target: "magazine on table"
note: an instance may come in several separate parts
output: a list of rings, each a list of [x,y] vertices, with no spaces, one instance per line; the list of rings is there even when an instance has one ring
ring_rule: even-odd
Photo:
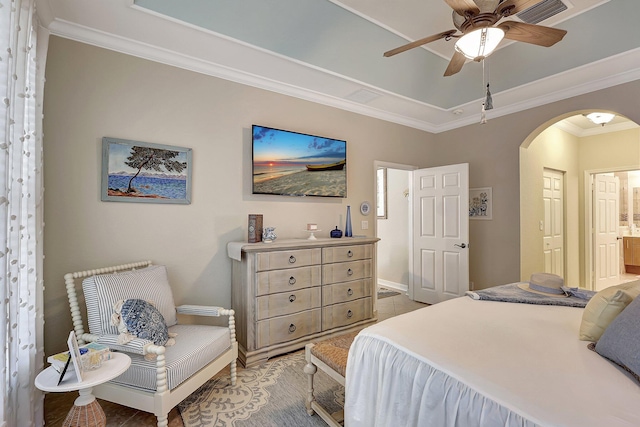
[[[102,361],[111,359],[111,352],[109,348],[105,345],[94,342],[89,343],[79,347],[81,355],[83,356],[87,353],[96,353],[102,355]],[[57,370],[55,371],[61,372],[64,367],[66,363],[69,359],[70,355],[69,351],[65,351],[52,355],[48,356],[47,361],[50,364]]]
[[[66,374],[70,369],[74,371],[78,382],[82,381],[82,375],[86,370],[99,368],[103,360],[107,360],[111,358],[110,349],[105,345],[92,342],[79,347],[76,337],[75,332],[71,330],[67,342],[67,346],[69,350],[49,356],[47,360],[60,375],[58,385],[66,378],[71,378]]]

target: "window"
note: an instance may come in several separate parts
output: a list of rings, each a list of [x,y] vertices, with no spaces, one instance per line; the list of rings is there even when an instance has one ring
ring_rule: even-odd
[[[377,192],[376,209],[377,219],[387,219],[387,168],[377,168]]]

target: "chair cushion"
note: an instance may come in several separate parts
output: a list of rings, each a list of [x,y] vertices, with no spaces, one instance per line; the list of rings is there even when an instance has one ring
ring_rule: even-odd
[[[346,374],[346,367],[349,349],[359,331],[355,331],[322,341],[314,345],[311,349],[312,354],[344,378]]]
[[[173,389],[211,362],[231,347],[229,328],[225,327],[202,325],[176,325],[168,329],[170,333],[177,333],[175,345],[166,348],[165,359],[167,370],[167,379],[169,390]],[[132,360],[130,368],[112,382],[150,391],[156,391],[156,361],[147,361],[142,355],[129,354]]]
[[[87,309],[87,315],[89,330],[92,334],[99,335],[109,334],[115,336],[119,333],[117,326],[111,325],[111,316],[113,312],[113,306],[117,301],[134,298],[152,302],[162,315],[167,326],[171,327],[177,323],[175,305],[171,289],[168,280],[165,266],[157,265],[137,270],[108,274],[96,275],[85,278],[82,283]]]

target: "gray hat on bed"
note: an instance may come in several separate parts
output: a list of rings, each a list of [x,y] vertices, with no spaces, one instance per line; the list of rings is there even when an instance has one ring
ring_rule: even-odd
[[[566,297],[566,295],[561,288],[564,286],[564,282],[563,278],[557,275],[549,273],[533,273],[528,283],[519,283],[518,286],[522,289],[531,292],[543,295],[557,297]]]

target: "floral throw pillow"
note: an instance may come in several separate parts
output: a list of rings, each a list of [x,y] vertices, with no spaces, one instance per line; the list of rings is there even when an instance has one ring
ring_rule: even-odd
[[[158,309],[150,302],[139,299],[128,299],[116,302],[113,307],[115,312],[112,316],[111,321],[113,325],[117,326],[120,333],[118,340],[118,344],[125,344],[137,337],[138,338],[151,341],[156,345],[168,346],[173,345],[175,341],[169,332],[164,318]]]

